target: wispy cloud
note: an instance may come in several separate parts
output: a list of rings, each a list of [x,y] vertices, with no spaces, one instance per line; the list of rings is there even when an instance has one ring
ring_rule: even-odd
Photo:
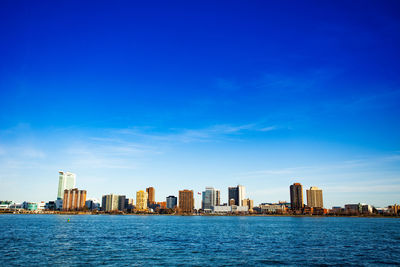
[[[155,140],[159,141],[178,142],[188,143],[189,142],[202,142],[219,141],[223,140],[227,138],[230,139],[236,136],[240,136],[248,132],[267,132],[279,129],[276,125],[269,126],[265,126],[265,124],[249,123],[250,124],[236,125],[224,124],[214,125],[209,127],[198,129],[172,129],[168,132],[160,133],[155,132],[151,132],[141,129],[133,128],[129,129],[121,129],[113,130],[113,132],[120,134],[131,135]]]

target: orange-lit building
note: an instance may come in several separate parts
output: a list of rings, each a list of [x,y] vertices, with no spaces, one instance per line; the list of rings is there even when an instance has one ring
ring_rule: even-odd
[[[148,204],[147,202],[148,206],[149,206],[153,204],[155,204],[155,189],[152,187],[148,187],[150,188],[146,188],[146,191],[148,195]]]
[[[85,207],[86,198],[86,194],[87,194],[86,190],[79,190],[76,188],[68,190],[69,189],[64,190],[63,207],[63,211],[81,210]]]
[[[179,191],[179,211],[182,213],[193,213],[194,209],[194,203],[193,190],[185,190],[187,189]]]
[[[166,202],[165,201],[163,202],[156,202],[157,205],[160,205],[160,209],[166,209]]]

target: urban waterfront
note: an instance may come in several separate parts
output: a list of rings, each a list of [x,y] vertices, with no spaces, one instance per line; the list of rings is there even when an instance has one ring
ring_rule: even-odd
[[[101,215],[96,216],[84,215],[73,216],[53,215],[1,215],[0,251],[2,255],[1,266],[20,265],[80,265],[84,264],[97,265],[256,265],[295,265],[326,264],[361,265],[400,264],[400,220],[394,218],[300,217],[244,217],[220,216],[216,217],[200,216],[123,216]]]

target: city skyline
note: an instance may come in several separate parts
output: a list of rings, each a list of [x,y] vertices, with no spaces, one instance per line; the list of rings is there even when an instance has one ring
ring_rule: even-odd
[[[400,182],[400,79],[399,70],[400,24],[398,13],[400,5],[397,1],[341,2],[334,5],[328,2],[289,3],[257,1],[252,3],[219,1],[210,8],[200,4],[174,2],[107,4],[100,2],[68,6],[59,2],[6,1],[0,4],[1,41],[0,83],[0,198],[18,201],[40,201],[54,199],[54,189],[59,185],[54,175],[60,168],[78,174],[76,188],[87,190],[88,196],[97,198],[110,193],[136,198],[136,191],[154,186],[157,191],[155,202],[185,188],[193,190],[197,206],[202,199],[196,194],[209,186],[221,189],[221,199],[228,199],[226,187],[242,184],[246,186],[246,196],[256,203],[290,201],[287,186],[299,181],[306,188],[317,186],[323,190],[324,205],[329,207],[361,202],[383,207],[399,202]]]

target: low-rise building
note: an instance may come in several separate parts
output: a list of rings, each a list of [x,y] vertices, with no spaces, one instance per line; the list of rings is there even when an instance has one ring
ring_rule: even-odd
[[[98,210],[100,209],[100,202],[96,199],[92,198],[87,200],[86,199],[85,205],[88,210],[93,210],[91,211]]]
[[[9,209],[10,205],[14,202],[10,201],[0,201],[0,210],[4,210]]]
[[[211,207],[212,213],[220,214],[235,213],[248,213],[249,211],[249,210],[248,206],[239,206],[233,205],[231,206],[213,206]]]
[[[361,203],[357,203],[359,204],[346,204],[345,207],[345,213],[350,214],[372,214],[374,210],[374,207],[370,205]]]
[[[287,208],[286,208],[285,204],[275,203],[262,203],[264,204],[260,204],[259,207],[261,213],[272,214],[281,214],[285,213]]]

